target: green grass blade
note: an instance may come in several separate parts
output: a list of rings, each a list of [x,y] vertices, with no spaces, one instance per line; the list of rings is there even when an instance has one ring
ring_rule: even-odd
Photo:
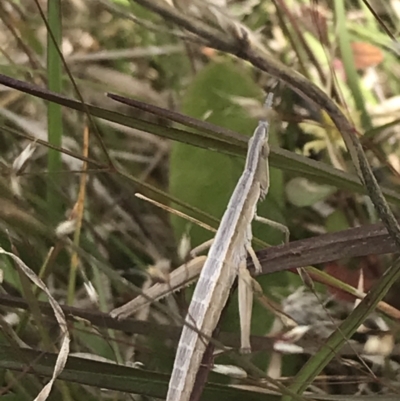
[[[62,63],[57,48],[60,48],[62,40],[62,29],[61,6],[60,0],[49,1],[47,10],[49,30],[47,34],[47,80],[49,90],[59,93],[62,93]],[[53,149],[48,149],[48,164],[49,178],[47,192],[48,211],[55,219],[61,216],[61,210],[60,197],[56,190],[55,184],[58,180],[58,173],[61,169],[62,165],[61,160],[61,154]],[[63,133],[62,112],[61,106],[50,101],[47,105],[48,133],[48,139],[50,143],[56,146],[61,146]]]
[[[93,116],[133,128],[139,129],[159,136],[200,147],[219,151],[226,154],[244,156],[246,152],[246,140],[244,136],[240,147],[237,143],[229,144],[226,140],[220,140],[216,138],[206,137],[198,132],[193,132],[175,128],[163,126],[128,116],[99,107],[87,105],[87,109]],[[271,166],[302,176],[344,189],[360,193],[366,193],[357,176],[333,168],[327,165],[276,147],[271,147],[270,161]],[[85,111],[82,103],[31,84],[0,74],[0,83],[24,92],[78,111]],[[400,195],[389,189],[382,188],[383,192],[389,201],[400,206]]]
[[[348,33],[346,12],[344,2],[343,0],[337,0],[335,3],[335,12],[337,24],[337,28],[336,29],[339,40],[339,46],[347,79],[347,83],[353,96],[357,109],[361,114],[361,120],[364,130],[370,130],[372,127],[371,119],[366,109],[364,98],[360,88],[359,75],[357,72],[350,44],[350,37]]]

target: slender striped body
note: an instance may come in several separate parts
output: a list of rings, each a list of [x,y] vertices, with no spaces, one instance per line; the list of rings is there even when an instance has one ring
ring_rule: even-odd
[[[245,262],[247,254],[247,245],[251,244],[252,235],[251,224],[256,211],[257,201],[267,193],[269,184],[268,165],[268,123],[261,120],[249,142],[245,167],[232,195],[197,283],[186,318],[186,323],[196,327],[198,331],[210,337],[218,322],[222,311],[228,299],[231,287],[239,271],[239,266]],[[167,401],[189,401],[194,384],[208,341],[188,326],[184,325],[179,342],[168,390]],[[272,100],[272,93],[267,97],[266,106],[271,108]]]

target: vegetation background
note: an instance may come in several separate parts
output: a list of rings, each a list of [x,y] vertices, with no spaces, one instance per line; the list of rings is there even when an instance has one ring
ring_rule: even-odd
[[[106,314],[184,262],[189,247],[197,246],[214,235],[211,231],[135,196],[137,192],[182,212],[215,229],[243,168],[247,139],[256,127],[265,93],[273,91],[276,96],[270,134],[270,189],[257,214],[288,225],[291,242],[337,232],[379,221],[380,217],[359,179],[342,137],[324,105],[311,100],[316,86],[337,104],[361,141],[372,170],[394,212],[399,204],[399,144],[400,82],[398,33],[400,14],[400,1],[223,0],[207,3],[202,1],[56,0],[3,0],[0,4],[0,129],[0,248],[15,255],[1,257],[0,400],[17,401],[34,399],[55,372],[64,380],[56,380],[48,400],[78,400],[164,398],[169,381],[179,324],[190,299],[191,288],[169,297],[158,307],[147,308],[128,321],[115,321]],[[397,394],[396,373],[379,372],[379,378],[367,369],[346,370],[339,355],[341,347],[382,297],[394,308],[400,307],[397,276],[382,275],[391,264],[397,269],[391,255],[379,256],[364,250],[351,259],[344,243],[337,257],[317,266],[313,274],[324,271],[356,288],[362,268],[365,283],[362,290],[372,289],[371,298],[346,320],[327,350],[320,338],[312,358],[296,355],[285,355],[282,374],[293,379],[283,381],[301,399],[318,399],[317,395],[301,395],[312,379],[326,399],[359,399],[368,392],[383,400]],[[264,346],[253,353],[247,379],[240,381],[213,372],[202,399],[280,400],[263,381],[255,382],[267,368],[271,353],[271,340],[266,337]],[[296,274],[286,270],[259,276],[264,295],[279,303],[303,284]],[[252,334],[263,337],[271,328],[275,316],[257,301],[253,310]],[[283,236],[279,231],[254,223],[255,249],[283,243]],[[237,342],[239,330],[237,303],[233,294],[220,327]],[[306,98],[283,74],[304,75],[311,95]],[[264,71],[250,56],[252,52],[277,61],[278,68]],[[67,324],[49,308],[49,297],[64,306]],[[134,108],[111,99],[106,92],[140,100]],[[234,364],[247,361],[233,353],[219,357],[216,362]],[[396,337],[399,314],[392,308],[387,319]],[[175,111],[192,118],[176,122],[165,110]],[[380,393],[359,389],[363,382],[374,382]],[[336,354],[339,366],[320,372]],[[328,379],[327,374],[346,377],[346,384]],[[38,290],[36,277],[42,278],[48,294]],[[334,290],[316,284],[320,297]],[[68,363],[54,368],[57,356]],[[66,351],[66,331],[72,340]],[[333,285],[351,291],[341,282]],[[249,35],[240,38],[245,26]]]

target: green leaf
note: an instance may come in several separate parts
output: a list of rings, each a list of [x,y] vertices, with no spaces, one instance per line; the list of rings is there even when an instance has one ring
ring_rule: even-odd
[[[110,342],[101,336],[100,337],[98,332],[90,329],[82,323],[78,322],[75,325],[75,332],[74,334],[77,340],[84,344],[89,348],[89,352],[91,352],[96,355],[113,360],[115,359],[115,355],[111,346]]]
[[[212,152],[182,143],[174,143],[172,150],[170,162],[170,193],[175,197],[210,214],[218,219],[222,217],[232,193],[243,169],[244,161],[228,155]],[[248,97],[262,100],[263,96],[262,91],[254,82],[249,74],[231,62],[216,62],[209,65],[200,72],[188,89],[182,104],[183,113],[196,118],[203,119],[207,115],[207,121],[229,129],[234,130],[247,136],[251,136],[257,125],[257,121],[247,115],[244,109],[230,100],[234,96]],[[283,186],[282,173],[275,169],[271,169],[271,185],[267,200],[260,205],[258,214],[276,220],[283,221],[279,208],[283,203]],[[202,228],[194,226],[190,228],[191,245],[195,246],[213,237],[211,233]],[[172,222],[177,240],[188,230],[188,223],[183,219],[172,216]],[[255,235],[268,242],[280,242],[270,236],[270,230],[258,226],[255,230]],[[272,142],[275,142],[273,132],[271,132]]]
[[[348,229],[349,225],[345,215],[342,211],[338,210],[336,210],[328,216],[326,220],[325,225],[327,232],[336,232],[342,230]]]

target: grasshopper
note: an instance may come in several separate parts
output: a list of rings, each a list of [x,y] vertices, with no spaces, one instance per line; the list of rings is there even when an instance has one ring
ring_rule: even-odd
[[[264,199],[269,189],[268,146],[268,124],[267,120],[261,120],[252,137],[249,141],[248,150],[244,170],[231,197],[203,267],[190,304],[186,319],[187,324],[183,328],[176,355],[166,401],[189,401],[197,373],[208,342],[205,338],[210,337],[218,322],[222,311],[228,299],[233,282],[239,275],[239,306],[242,335],[242,350],[250,351],[250,327],[252,300],[251,278],[246,267],[246,257],[248,252],[252,258],[257,270],[261,271],[261,267],[251,246],[252,235],[251,222],[256,217],[256,207],[259,199]],[[267,110],[272,107],[273,94],[269,93],[265,103]],[[198,330],[193,330],[190,326],[195,326]]]
[[[232,195],[204,264],[199,259],[195,264],[189,276],[186,270],[174,270],[168,283],[160,283],[145,296],[139,297],[112,312],[112,317],[125,318],[135,310],[148,302],[149,296],[158,299],[180,281],[194,280],[201,270],[200,276],[193,295],[181,334],[167,396],[167,401],[189,401],[201,361],[210,337],[218,322],[222,311],[228,299],[233,282],[238,276],[239,307],[241,331],[241,352],[250,352],[250,332],[251,314],[253,299],[252,280],[246,266],[247,252],[251,256],[257,272],[262,270],[251,244],[252,234],[251,224],[253,219],[270,224],[285,232],[287,239],[289,230],[281,224],[261,218],[256,215],[257,202],[265,197],[269,188],[269,171],[268,158],[269,154],[268,137],[269,123],[265,120],[261,120],[249,141],[245,167]],[[271,109],[273,97],[271,92],[267,97],[265,104],[267,110]]]

